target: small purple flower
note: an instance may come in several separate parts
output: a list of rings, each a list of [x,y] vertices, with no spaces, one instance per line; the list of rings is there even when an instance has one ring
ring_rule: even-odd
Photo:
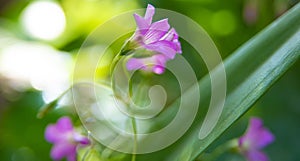
[[[152,19],[155,12],[155,8],[149,4],[144,17],[139,16],[138,14],[133,14],[137,25],[137,29],[132,37],[128,42],[127,47],[135,49],[142,48],[152,52],[149,57],[137,58],[130,58],[127,63],[127,69],[130,70],[142,69],[143,70],[152,70],[154,73],[161,74],[164,72],[167,61],[175,58],[176,53],[182,53],[181,49],[181,45],[178,39],[178,35],[175,29],[173,28],[170,29],[170,26],[167,19],[165,19],[152,23]]]
[[[77,145],[81,145],[84,146],[90,144],[90,142],[87,137],[84,136],[76,132],[69,117],[63,117],[58,120],[56,124],[51,124],[47,126],[45,133],[45,137],[47,141],[54,144],[52,149],[51,150],[51,158],[54,160],[60,160],[65,157],[66,157],[68,161],[76,161],[76,151]]]
[[[245,134],[240,138],[239,139],[239,149],[242,154],[246,157],[248,161],[267,161],[269,160],[266,154],[261,151],[262,147],[263,148],[274,141],[274,139],[275,139],[273,135],[269,130],[264,127],[263,128],[263,123],[261,119],[257,118],[251,118],[250,121],[248,128]]]

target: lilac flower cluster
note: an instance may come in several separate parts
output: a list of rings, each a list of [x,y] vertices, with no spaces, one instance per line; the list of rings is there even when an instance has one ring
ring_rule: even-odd
[[[167,61],[175,58],[176,53],[182,53],[181,49],[181,45],[178,39],[178,35],[175,29],[173,28],[170,29],[170,26],[167,19],[165,19],[152,23],[152,19],[155,12],[155,8],[149,4],[144,17],[139,16],[138,14],[133,14],[137,25],[137,28],[133,36],[128,43],[134,44],[134,48],[143,48],[154,53],[147,57],[137,58],[133,57],[129,59],[126,65],[128,70],[135,70],[140,69],[144,70],[149,71],[149,70],[157,74],[161,74],[165,71],[166,63]]]

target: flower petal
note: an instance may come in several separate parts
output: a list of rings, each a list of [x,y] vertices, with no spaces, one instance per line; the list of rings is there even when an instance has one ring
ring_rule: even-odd
[[[262,128],[258,134],[257,133],[257,138],[256,138],[257,140],[253,146],[254,146],[259,149],[260,149],[266,146],[271,143],[275,140],[275,138],[272,133],[268,130],[264,128],[263,129]]]
[[[245,155],[248,161],[268,161],[269,159],[267,156],[267,155],[260,151],[256,150],[252,150],[252,151],[247,152]]]
[[[71,131],[73,130],[73,126],[70,118],[68,117],[63,117],[58,120],[56,125],[57,129],[58,129],[62,132],[66,132]]]
[[[149,29],[145,34],[144,42],[145,44],[149,44],[160,40],[167,32],[169,30],[170,26],[168,22],[168,19],[165,19],[158,21],[152,24]]]
[[[159,74],[163,74],[165,70],[165,68],[164,67],[159,65],[155,65],[152,70],[154,73]]]
[[[127,69],[130,70],[135,70],[140,69],[146,71],[152,71],[157,74],[162,74],[165,70],[166,63],[167,59],[164,55],[160,54],[156,54],[150,57],[142,58],[130,58],[127,63]]]
[[[176,47],[176,49],[175,49],[177,53],[182,53],[181,46],[181,45],[178,39],[179,37],[175,29],[173,27],[168,33],[164,35],[161,39],[162,40],[170,41],[174,43]]]
[[[250,143],[250,147],[248,148],[255,149],[260,149],[273,142],[275,138],[274,137],[272,133],[267,129],[263,127],[263,123],[261,119],[257,118],[251,118],[249,125],[249,127],[245,135],[241,138],[241,142],[248,142]]]
[[[137,26],[137,31],[135,32],[141,33],[143,35],[147,32],[150,26],[150,24],[148,24],[147,20],[146,20],[137,14],[132,15],[134,16]]]
[[[156,64],[160,65],[165,66],[166,62],[167,62],[168,58],[161,54],[156,54],[152,56],[152,57],[156,63]]]
[[[67,160],[70,161],[76,161],[77,159],[76,153],[75,155],[71,155],[67,156]]]
[[[54,144],[53,148],[51,150],[51,154],[50,154],[52,159],[55,160],[60,160],[65,157],[74,157],[74,155],[76,159],[76,145],[67,143],[68,142],[62,142],[60,143]]]
[[[135,19],[137,26],[139,34],[140,32],[143,36],[146,33],[150,26],[152,22],[152,18],[155,12],[155,8],[152,5],[148,4],[145,15],[145,17],[141,17],[140,15],[136,14],[133,15]]]
[[[142,59],[136,58],[131,58],[127,61],[126,66],[128,70],[136,70],[144,67],[144,64]]]
[[[255,132],[256,131],[262,127],[263,127],[263,123],[262,120],[256,117],[254,117],[250,119],[249,126],[248,130],[251,132]]]
[[[62,139],[62,136],[61,136],[59,131],[56,127],[56,125],[48,125],[45,132],[45,139],[49,142],[54,143]]]
[[[174,28],[170,28],[172,29],[166,34],[162,37],[162,40],[166,40],[171,41],[175,39],[178,39],[178,35],[175,29]]]
[[[63,117],[59,119],[56,124],[51,124],[47,126],[45,133],[45,139],[49,142],[54,143],[62,140],[66,140],[67,135],[73,131],[73,128],[72,123],[69,117]]]
[[[150,4],[148,4],[144,18],[148,23],[150,25],[152,21],[152,19],[155,13],[155,9],[154,6],[153,6]]]
[[[90,142],[88,138],[78,133],[74,133],[73,136],[73,138],[76,142],[81,144],[82,145],[86,145],[90,144]]]
[[[181,47],[181,43],[177,40],[174,40],[173,43],[175,44],[176,48],[176,52],[180,54],[182,53]]]
[[[155,65],[153,67],[152,71],[157,74],[161,74],[164,73],[167,60],[167,59],[164,55],[160,54],[157,54],[151,57],[154,59]]]
[[[164,40],[162,41],[158,41],[154,43],[150,44],[148,44],[144,45],[145,48],[149,50],[155,51],[164,55],[169,59],[173,59],[174,58],[176,54],[176,50],[177,48],[174,43],[168,41],[164,41]]]

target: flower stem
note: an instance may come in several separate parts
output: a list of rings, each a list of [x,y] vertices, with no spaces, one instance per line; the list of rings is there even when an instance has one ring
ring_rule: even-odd
[[[134,141],[133,150],[132,157],[131,161],[135,161],[136,159],[137,145],[137,130],[136,121],[134,117],[133,116],[131,120],[132,124],[133,131],[134,137]]]
[[[197,161],[215,161],[218,157],[224,153],[237,147],[238,146],[238,142],[237,139],[232,139],[234,140],[231,140],[223,144],[216,148],[213,152],[204,154],[200,156],[195,160]]]

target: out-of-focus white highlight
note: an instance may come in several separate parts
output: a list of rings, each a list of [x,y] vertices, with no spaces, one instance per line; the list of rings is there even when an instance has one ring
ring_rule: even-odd
[[[6,77],[12,80],[11,85],[16,87],[17,85],[22,84],[22,86],[30,85],[36,89],[43,91],[43,95],[45,102],[50,102],[56,98],[69,87],[70,83],[70,72],[72,60],[70,56],[65,53],[58,51],[51,47],[46,45],[29,43],[24,42],[11,45],[3,49],[0,56],[0,73]]]
[[[32,3],[23,11],[21,19],[23,26],[28,33],[32,36],[36,38],[47,40],[51,40],[56,38],[61,35],[65,28],[66,22],[65,15],[62,9],[57,3],[49,1],[37,1]]]

